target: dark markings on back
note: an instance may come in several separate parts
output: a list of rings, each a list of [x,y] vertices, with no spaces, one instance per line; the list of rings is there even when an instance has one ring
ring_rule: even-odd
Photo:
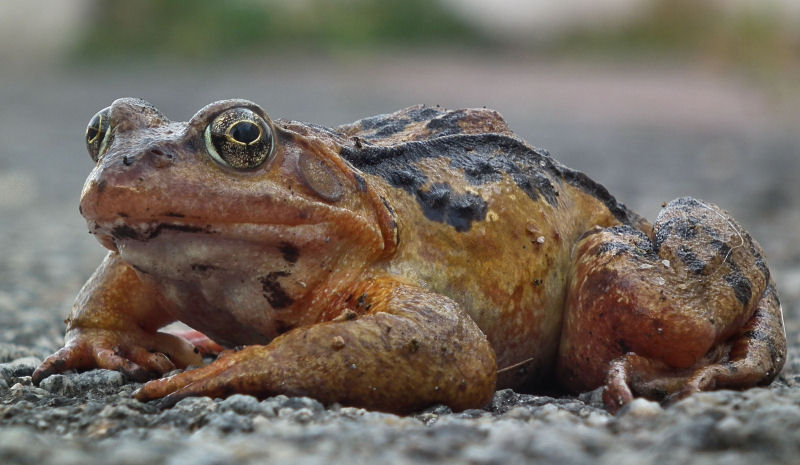
[[[427,128],[438,132],[442,135],[461,132],[457,125],[457,121],[464,116],[464,111],[447,111],[430,107],[421,106],[407,109],[398,113],[384,114],[366,118],[360,120],[361,129],[364,133],[363,137],[369,139],[379,139],[389,137],[405,130],[410,123],[429,121]]]
[[[726,283],[731,286],[737,299],[743,305],[747,305],[752,296],[752,284],[748,278],[744,276],[740,267],[733,258],[732,248],[727,243],[717,240],[711,240],[710,245],[718,250],[718,254],[722,255],[725,262],[732,271],[723,277]],[[756,264],[758,267],[760,255],[754,248],[750,251],[756,255]],[[767,282],[769,279],[769,271],[763,272]],[[763,263],[763,256],[761,259]]]
[[[649,238],[643,232],[639,231],[628,225],[619,225],[608,229],[608,231],[618,236],[623,237],[627,241],[607,241],[600,244],[593,249],[598,254],[611,253],[615,256],[622,254],[626,254],[633,258],[639,257],[651,259],[655,259],[655,253],[652,248],[652,244]],[[598,233],[604,230],[599,228],[591,231]],[[587,237],[591,234],[584,234],[581,239]],[[633,244],[630,243],[631,239]]]
[[[290,305],[295,301],[288,295],[279,283],[278,278],[289,276],[291,273],[284,271],[279,271],[275,272],[271,272],[265,276],[259,279],[262,285],[263,294],[274,310],[284,308]]]
[[[676,254],[681,261],[682,261],[689,271],[695,274],[702,274],[705,269],[707,264],[702,260],[697,257],[694,253],[685,246],[681,246],[677,251]]]
[[[366,172],[373,174],[379,174],[393,186],[404,190],[415,197],[423,213],[428,219],[451,225],[459,232],[469,231],[472,221],[480,221],[484,219],[488,208],[485,201],[477,195],[469,193],[456,193],[448,183],[438,183],[424,189],[428,177],[408,159],[402,148],[409,144],[402,144],[391,158],[382,159],[390,166],[383,166],[381,161],[378,165],[373,165],[374,170],[369,169],[369,165],[356,166]],[[362,148],[363,152],[378,147]],[[401,163],[402,159],[407,159],[409,163]]]
[[[358,169],[366,173],[382,177],[393,186],[403,189],[416,196],[421,208],[424,195],[419,191],[427,180],[427,176],[413,164],[421,159],[447,156],[452,167],[463,170],[466,179],[474,186],[499,181],[505,172],[534,202],[542,199],[555,206],[559,194],[556,185],[563,181],[599,199],[619,221],[630,225],[639,218],[611,196],[605,188],[582,173],[566,167],[555,161],[544,151],[533,149],[517,139],[502,135],[489,133],[475,135],[455,134],[422,141],[412,141],[388,147],[382,146],[342,147],[340,155]]]
[[[698,230],[699,219],[693,216],[677,218],[670,219],[662,223],[656,232],[655,240],[656,248],[660,249],[661,245],[671,236],[674,235],[683,240],[691,240],[697,236]]]
[[[371,131],[373,132],[364,136],[368,138],[379,138],[388,137],[392,135],[403,131],[411,121],[411,120],[407,118],[388,115],[378,115],[360,120],[362,130],[367,131]]]
[[[627,209],[625,205],[617,201],[608,191],[605,187],[590,178],[582,172],[563,166],[556,162],[553,162],[563,179],[569,184],[593,196],[603,203],[615,217],[619,221],[626,224],[632,224],[638,220],[638,216]]]
[[[736,266],[732,259],[732,248],[726,243],[720,240],[714,239],[709,242],[710,246],[716,249],[718,254],[722,256],[724,261],[730,265]]]
[[[444,113],[446,113],[440,109],[422,106],[423,107],[411,108],[407,113],[408,118],[415,122],[420,122],[430,120],[435,117]]]
[[[424,214],[429,220],[445,223],[452,226],[459,232],[464,232],[469,230],[473,221],[480,221],[485,218],[487,211],[487,204],[480,196],[470,193],[457,193],[452,190],[451,186],[445,183],[438,183],[433,185],[427,190],[420,189],[416,191],[416,196]]]
[[[743,333],[741,337],[745,338],[759,341],[765,343],[773,361],[777,360],[779,354],[776,345],[775,341],[771,335],[763,331],[759,330],[751,330]]]
[[[462,130],[458,123],[466,116],[466,110],[458,110],[456,111],[451,111],[432,119],[427,123],[426,128],[437,132],[439,136],[443,136],[456,134],[460,134]]]
[[[399,120],[404,127],[410,122],[418,122],[427,121],[446,112],[436,108],[420,106],[421,107],[412,107],[399,113],[390,113],[378,115],[362,119],[359,121],[363,130],[374,130],[379,131],[387,127],[397,126]]]
[[[736,270],[733,272],[728,274],[723,277],[726,283],[732,287],[735,295],[742,305],[747,305],[752,296],[752,284],[740,271]]]
[[[390,136],[403,131],[410,122],[410,120],[403,118],[399,118],[397,119],[387,120],[385,125],[382,126],[371,135],[374,137],[382,138]]]

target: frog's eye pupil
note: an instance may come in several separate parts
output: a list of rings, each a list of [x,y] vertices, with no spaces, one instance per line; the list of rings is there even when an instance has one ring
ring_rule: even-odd
[[[90,121],[87,127],[85,136],[88,151],[93,161],[97,162],[108,146],[110,141],[110,134],[111,130],[109,117],[110,113],[109,107],[95,114]]]
[[[92,125],[87,128],[87,141],[89,142],[93,142],[97,137],[99,133],[99,129],[93,125]]]
[[[261,130],[257,125],[249,121],[240,121],[233,125],[229,131],[230,137],[235,141],[244,144],[251,144],[257,141],[261,135]]]
[[[92,119],[89,124],[87,128],[86,135],[87,143],[94,143],[101,134],[103,121],[103,116],[98,113]]]

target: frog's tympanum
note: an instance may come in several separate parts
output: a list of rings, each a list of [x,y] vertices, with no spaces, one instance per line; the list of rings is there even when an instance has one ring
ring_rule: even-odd
[[[688,197],[668,202],[652,225],[617,201],[604,187],[515,137],[497,112],[485,109],[456,110],[417,106],[331,129],[312,124],[272,119],[256,104],[243,100],[224,100],[205,107],[187,122],[172,122],[142,99],[120,99],[94,116],[85,133],[89,152],[96,164],[83,189],[79,208],[91,232],[110,252],[80,292],[67,322],[66,346],[45,360],[32,377],[36,383],[52,373],[97,367],[118,370],[139,381],[202,363],[202,351],[222,351],[212,363],[148,382],[133,395],[140,400],[162,398],[165,406],[188,396],[245,393],[262,397],[279,394],[311,396],[321,401],[405,413],[440,402],[458,410],[484,406],[497,388],[585,391],[605,385],[604,400],[613,411],[638,396],[670,400],[703,390],[747,387],[769,383],[784,364],[785,340],[780,303],[761,248],[733,218],[715,205]],[[178,320],[192,328],[191,338],[159,329]]]

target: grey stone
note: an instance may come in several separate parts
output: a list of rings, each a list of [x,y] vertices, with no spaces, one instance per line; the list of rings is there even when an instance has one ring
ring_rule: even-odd
[[[0,372],[5,379],[8,380],[9,377],[18,378],[31,375],[34,371],[41,363],[42,360],[36,357],[29,356],[27,357],[19,358],[6,363],[0,364]]]
[[[239,394],[235,394],[227,398],[220,402],[219,406],[222,411],[232,411],[239,414],[245,414],[260,413],[265,408],[260,404],[259,400],[252,396]]]
[[[59,374],[54,374],[42,380],[39,385],[40,388],[44,389],[53,394],[66,395],[75,395],[78,391],[71,377]]]
[[[237,414],[231,411],[227,411],[211,416],[206,426],[207,427],[215,428],[224,433],[246,433],[253,430],[252,419],[246,416]]]

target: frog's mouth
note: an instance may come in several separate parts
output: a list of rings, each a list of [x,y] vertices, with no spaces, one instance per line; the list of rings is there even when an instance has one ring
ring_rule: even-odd
[[[309,269],[336,261],[342,249],[332,242],[333,232],[331,223],[279,224],[225,223],[213,225],[174,221],[135,221],[129,217],[102,223],[92,222],[92,232],[102,245],[121,256],[123,260],[138,271],[151,275],[181,281],[194,281],[206,279],[217,279],[226,274],[241,274],[252,277],[263,277],[273,273],[284,275],[297,274],[309,277],[315,273]]]
[[[89,221],[89,230],[103,246],[113,251],[118,251],[118,244],[132,242],[147,243],[158,239],[175,240],[181,237],[192,237],[196,239],[203,236],[214,238],[263,243],[285,243],[288,237],[293,237],[305,242],[313,239],[327,230],[325,223],[299,222],[288,224],[238,223],[203,224],[176,220],[177,218],[168,216],[163,218],[138,221],[129,217],[122,217],[109,221]]]
[[[160,235],[164,231],[175,231],[189,233],[208,233],[212,235],[213,231],[210,225],[203,226],[187,224],[163,222],[153,224],[144,223],[142,227],[137,228],[127,224],[122,224],[112,227],[110,234],[115,240],[130,239],[141,241],[149,241]]]

